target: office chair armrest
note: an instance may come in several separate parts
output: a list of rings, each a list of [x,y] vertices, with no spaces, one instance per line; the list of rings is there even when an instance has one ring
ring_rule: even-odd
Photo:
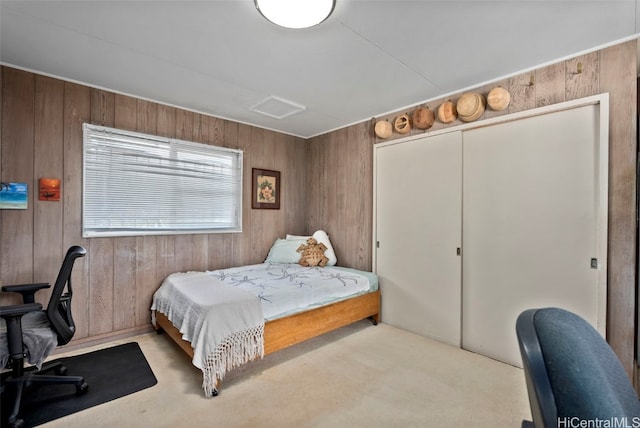
[[[7,343],[9,353],[11,360],[21,360],[24,356],[24,347],[22,333],[22,317],[28,313],[42,310],[42,305],[38,303],[32,303],[28,304],[14,305],[4,306],[0,306],[0,317],[6,321]],[[22,370],[22,361],[20,361],[20,368],[17,373],[21,376]]]
[[[42,304],[38,303],[30,303],[28,304],[24,304],[4,306],[0,306],[0,317],[4,318],[8,317],[12,317],[21,316],[27,313],[42,310]]]
[[[23,303],[27,304],[35,302],[35,293],[39,290],[47,288],[50,288],[50,284],[46,283],[32,283],[34,284],[29,284],[7,285],[2,287],[2,291],[7,292],[16,292],[22,294],[23,299]]]

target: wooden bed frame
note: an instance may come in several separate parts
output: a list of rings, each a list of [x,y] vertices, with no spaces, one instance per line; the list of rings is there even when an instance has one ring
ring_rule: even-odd
[[[266,355],[348,325],[366,318],[370,318],[375,326],[380,320],[380,292],[378,288],[378,290],[300,313],[266,322],[264,332],[264,351]],[[156,321],[155,329],[159,332],[164,331],[189,357],[193,358],[194,353],[190,343],[182,338],[182,334],[168,319],[164,314],[156,311],[155,315]]]

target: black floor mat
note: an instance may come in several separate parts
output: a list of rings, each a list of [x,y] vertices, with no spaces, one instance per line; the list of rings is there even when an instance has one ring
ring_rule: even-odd
[[[157,381],[145,357],[137,343],[133,342],[77,356],[61,358],[67,370],[67,375],[76,375],[83,376],[90,389],[84,394],[76,395],[74,385],[45,385],[32,387],[24,394],[19,418],[24,420],[26,427],[36,426],[47,422],[127,395],[155,385]],[[2,399],[2,409],[3,427],[11,410],[12,402],[8,402],[11,394],[4,393]]]

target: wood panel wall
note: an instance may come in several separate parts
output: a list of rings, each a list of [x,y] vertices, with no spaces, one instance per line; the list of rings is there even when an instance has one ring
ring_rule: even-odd
[[[307,230],[314,231],[320,229],[325,230],[329,235],[338,260],[338,265],[364,270],[371,270],[372,264],[371,240],[372,236],[373,186],[373,143],[370,133],[370,123],[365,122],[311,139],[308,187],[310,196],[307,218]]]
[[[608,305],[608,340],[631,376],[634,369],[635,282],[636,228],[635,217],[636,189],[636,113],[637,39],[553,64],[474,89],[486,95],[494,86],[501,86],[509,90],[512,98],[509,107],[501,112],[487,110],[480,120],[575,99],[606,92],[610,93],[610,127]],[[309,188],[313,195],[309,202],[308,230],[323,228],[331,235],[332,242],[337,248],[339,262],[362,269],[372,269],[372,161],[372,146],[378,142],[407,137],[395,133],[390,139],[382,140],[376,137],[373,130],[376,120],[393,120],[397,115],[413,111],[408,109],[311,139],[309,173]],[[448,99],[456,100],[462,94],[456,94],[421,104],[436,112],[440,104]],[[428,131],[414,129],[408,136],[463,124],[459,120],[447,125],[437,121]],[[415,190],[419,193],[419,182]]]
[[[54,281],[67,248],[75,244],[84,246],[88,252],[87,257],[78,260],[73,275],[73,311],[77,329],[73,344],[96,340],[149,328],[151,297],[163,278],[171,272],[210,269],[262,262],[274,240],[287,234],[307,234],[305,227],[308,143],[299,138],[85,86],[6,67],[0,69],[0,130],[0,180],[29,183],[28,210],[0,210],[0,283],[5,284]],[[243,232],[236,233],[82,239],[81,234],[82,126],[85,122],[240,149],[244,151]],[[251,210],[251,171],[253,167],[282,171],[281,210]],[[62,197],[60,202],[38,201],[37,184],[40,177],[62,178]],[[1,303],[18,302],[17,297],[0,296]],[[41,292],[37,301],[46,304],[49,293]]]

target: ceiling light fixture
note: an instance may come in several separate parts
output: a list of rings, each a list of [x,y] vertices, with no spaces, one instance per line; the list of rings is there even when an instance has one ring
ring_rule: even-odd
[[[258,11],[268,20],[277,25],[288,28],[300,29],[318,25],[329,17],[333,11],[335,6],[335,0],[253,0]]]

